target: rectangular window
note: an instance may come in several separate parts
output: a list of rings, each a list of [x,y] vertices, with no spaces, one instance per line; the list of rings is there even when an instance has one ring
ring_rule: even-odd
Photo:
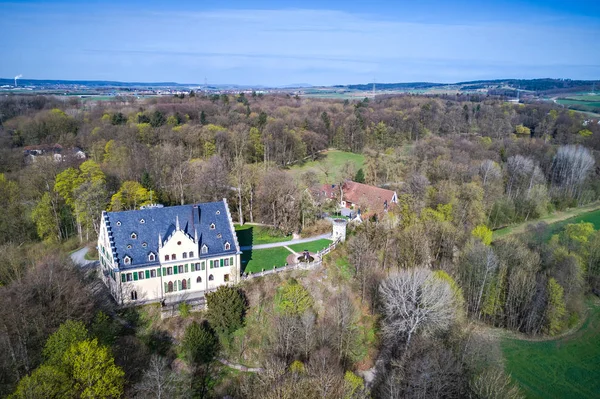
[[[172,267],[167,267],[167,275],[172,275],[173,273]]]
[[[122,273],[121,274],[121,281],[124,282],[126,281],[126,275]]]
[[[224,259],[220,259],[220,267],[223,267],[224,265]]]
[[[229,282],[230,278],[229,279],[229,274],[225,274],[224,276],[224,280],[225,282]]]
[[[185,271],[187,274],[188,270],[188,264],[185,264]]]
[[[140,280],[144,279],[144,275],[143,271],[139,271],[141,272],[138,272],[138,276],[139,280]]]
[[[182,274],[183,272],[183,265],[179,265],[178,268],[179,273]]]
[[[230,259],[226,258],[224,260],[224,266],[229,266],[229,260]]]
[[[133,280],[136,281],[138,280],[138,274],[139,273],[135,272],[133,274]]]
[[[145,273],[145,278],[148,279],[150,278],[150,270],[146,270]]]
[[[200,269],[200,263],[196,263],[195,265],[194,263],[194,269],[195,271],[199,271]]]
[[[155,278],[157,274],[156,273],[157,271],[153,269],[151,270],[150,271],[150,276],[151,278]],[[160,270],[159,268],[158,270]]]

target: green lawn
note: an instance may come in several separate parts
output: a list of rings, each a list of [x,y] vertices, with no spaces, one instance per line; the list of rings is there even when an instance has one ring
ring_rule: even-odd
[[[325,248],[330,245],[333,241],[326,239],[322,239],[310,242],[291,245],[288,247],[297,252],[301,252],[305,250],[315,253]]]
[[[320,158],[315,161],[310,161],[300,165],[295,165],[289,169],[295,175],[299,175],[310,170],[314,172],[322,183],[336,183],[340,181],[341,177],[341,171],[345,163],[349,161],[354,165],[354,173],[363,167],[365,159],[364,155],[336,150],[330,150],[320,153]]]
[[[292,253],[283,247],[277,247],[275,248],[243,251],[241,258],[243,272],[250,272],[255,273],[260,271],[273,269],[274,266],[280,267],[285,265],[286,258]]]
[[[584,222],[588,222],[593,224],[595,230],[600,230],[600,210],[587,213],[571,218],[558,222],[551,224],[549,229],[548,229],[541,240],[546,241],[551,238],[553,234],[556,234],[563,230],[567,224],[570,224]]]
[[[283,242],[293,239],[291,235],[285,236],[281,233],[270,228],[262,226],[258,226],[246,224],[242,226],[236,224],[235,228],[238,240],[240,246],[245,246]]]
[[[502,339],[502,347],[505,357],[505,369],[522,388],[528,398],[600,398],[600,305],[595,297],[587,302],[590,309],[588,319],[578,331],[566,337],[550,341],[536,342],[506,338]]]

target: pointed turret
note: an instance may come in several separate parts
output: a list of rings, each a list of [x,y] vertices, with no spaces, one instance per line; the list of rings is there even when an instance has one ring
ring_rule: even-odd
[[[179,231],[180,229],[180,225],[178,215],[176,217],[176,231]]]
[[[198,232],[196,227],[195,231],[195,235],[194,237],[195,243],[198,243]]]

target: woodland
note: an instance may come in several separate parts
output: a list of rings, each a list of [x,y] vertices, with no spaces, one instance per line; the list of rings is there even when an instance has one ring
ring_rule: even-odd
[[[14,398],[171,398],[175,397],[296,398],[520,398],[524,395],[503,368],[500,345],[491,330],[507,331],[529,337],[553,336],[574,327],[585,317],[585,296],[600,292],[600,234],[591,223],[570,224],[546,240],[550,227],[542,222],[532,224],[524,233],[492,241],[493,230],[539,219],[558,211],[593,204],[600,199],[600,124],[583,114],[548,103],[513,104],[486,95],[386,96],[349,101],[247,93],[218,95],[192,92],[185,95],[144,99],[118,97],[106,102],[47,96],[3,96],[0,100],[0,268],[0,396]],[[234,221],[268,223],[277,234],[327,232],[331,226],[322,216],[333,209],[332,202],[315,195],[321,183],[340,184],[333,176],[397,190],[399,201],[386,215],[350,227],[347,241],[326,258],[322,270],[257,278],[207,295],[207,311],[193,313],[183,303],[176,318],[161,321],[158,307],[118,308],[92,270],[84,270],[71,263],[69,251],[95,242],[102,210],[131,210],[150,203],[172,205],[228,199]],[[328,148],[365,155],[364,166],[358,170],[349,162],[335,174],[323,169],[325,182],[313,172],[291,173],[290,168],[321,158]],[[63,157],[24,155],[27,150],[60,144]],[[86,160],[71,155],[73,147],[85,151]],[[226,363],[247,365],[258,370],[237,370]]]

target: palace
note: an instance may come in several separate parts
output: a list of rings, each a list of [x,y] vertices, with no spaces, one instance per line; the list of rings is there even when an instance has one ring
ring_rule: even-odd
[[[151,206],[138,210],[115,212],[103,212],[98,242],[101,277],[115,299],[119,304],[161,300],[173,296],[183,297],[187,294],[214,289],[221,285],[237,282],[240,276],[240,250],[227,202],[224,198],[223,201],[170,207]]]

